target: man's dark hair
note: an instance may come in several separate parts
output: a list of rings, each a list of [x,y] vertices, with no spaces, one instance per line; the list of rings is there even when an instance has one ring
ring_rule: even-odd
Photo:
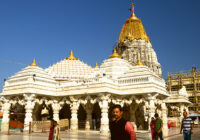
[[[121,111],[123,111],[122,107],[120,106],[122,105],[117,104],[113,106],[112,110],[115,110],[113,109],[117,108]]]
[[[183,113],[183,116],[185,112],[187,115],[187,112],[185,110]]]
[[[159,117],[158,113],[155,113],[154,117],[155,115],[155,117]]]

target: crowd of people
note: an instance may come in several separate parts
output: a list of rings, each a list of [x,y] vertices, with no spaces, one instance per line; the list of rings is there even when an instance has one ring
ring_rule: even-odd
[[[136,140],[136,134],[134,130],[134,127],[131,122],[128,121],[123,118],[123,110],[121,106],[119,105],[114,105],[114,107],[112,109],[112,119],[109,125],[111,137],[111,140]],[[162,130],[163,126],[163,122],[162,120],[156,112],[154,116],[154,117],[151,118],[150,126],[151,130],[152,140],[159,140],[157,139],[163,140],[163,132]],[[182,121],[181,126],[180,132],[182,135],[182,130],[183,132],[184,140],[191,140],[191,135],[193,132],[193,128],[194,124],[192,119],[188,117],[187,116],[187,112],[184,112],[183,115],[184,117]],[[54,120],[52,120],[51,123],[50,131],[49,136],[49,140],[60,140],[60,129],[58,123]]]
[[[159,140],[163,140],[163,134],[162,130],[163,126],[163,122],[160,118],[158,114],[156,112],[155,117],[156,118],[152,117],[151,120],[150,126],[151,130],[152,140],[158,140],[159,137],[161,139]],[[193,120],[187,116],[187,112],[185,111],[183,114],[184,118],[182,119],[180,133],[181,134],[183,133],[184,140],[191,140],[191,134],[193,134],[193,130],[194,124]]]

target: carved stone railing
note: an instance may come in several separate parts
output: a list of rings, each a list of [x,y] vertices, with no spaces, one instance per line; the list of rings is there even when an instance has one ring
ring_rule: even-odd
[[[144,82],[148,82],[149,80],[149,78],[147,77],[144,77],[140,78],[133,78],[127,79],[123,80],[125,79],[121,80],[118,80],[118,84],[120,85],[129,84],[139,83]]]

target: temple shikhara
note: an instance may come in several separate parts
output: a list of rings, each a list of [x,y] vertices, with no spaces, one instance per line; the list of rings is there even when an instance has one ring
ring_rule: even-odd
[[[124,117],[129,120],[134,124],[135,129],[147,130],[151,119],[156,112],[160,115],[164,122],[163,132],[167,133],[169,121],[175,121],[177,126],[180,125],[183,111],[187,111],[190,104],[185,87],[183,85],[178,91],[167,91],[166,81],[162,78],[162,71],[160,63],[158,61],[156,53],[153,48],[149,37],[148,37],[141,20],[135,15],[134,8],[134,4],[132,4],[132,13],[123,26],[119,38],[118,43],[116,47],[107,59],[102,62],[99,66],[92,67],[80,60],[75,56],[76,52],[71,51],[68,57],[46,68],[41,68],[34,59],[32,63],[6,80],[1,94],[0,92],[2,111],[3,115],[1,127],[1,131],[7,131],[11,120],[13,121],[13,114],[16,114],[21,121],[24,125],[24,130],[37,129],[35,125],[41,121],[46,121],[53,119],[57,121],[68,120],[68,126],[71,131],[75,131],[80,129],[93,130],[98,130],[102,133],[109,133],[109,120],[112,118],[111,109],[114,104],[119,104],[123,106],[124,110]],[[28,127],[31,121],[32,127]]]

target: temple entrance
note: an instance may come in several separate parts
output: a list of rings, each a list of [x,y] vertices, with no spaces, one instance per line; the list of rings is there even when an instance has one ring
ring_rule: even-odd
[[[100,128],[101,113],[101,111],[100,107],[98,103],[95,103],[93,107],[92,116],[92,129],[95,130],[99,130]]]

